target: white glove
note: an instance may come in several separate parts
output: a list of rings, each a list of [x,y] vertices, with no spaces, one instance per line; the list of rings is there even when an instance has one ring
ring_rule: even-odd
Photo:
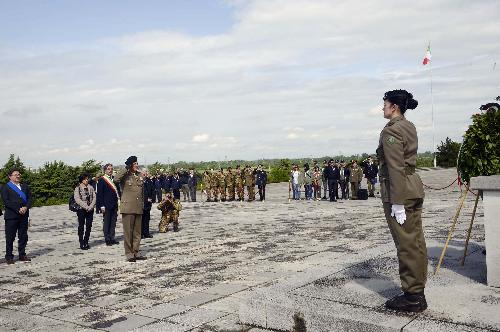
[[[404,205],[392,204],[391,209],[391,216],[395,217],[396,221],[401,225],[403,225],[406,219],[406,215]]]

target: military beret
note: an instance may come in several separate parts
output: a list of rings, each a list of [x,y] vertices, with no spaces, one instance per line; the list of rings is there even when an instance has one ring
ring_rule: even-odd
[[[137,162],[137,157],[135,156],[131,156],[125,161],[125,165],[130,166],[134,163]]]

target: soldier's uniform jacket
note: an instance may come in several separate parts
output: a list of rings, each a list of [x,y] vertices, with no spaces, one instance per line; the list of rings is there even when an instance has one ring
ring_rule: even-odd
[[[211,177],[210,173],[205,173],[203,176],[203,181],[205,189],[210,189],[211,187]]]
[[[243,186],[244,183],[242,173],[240,169],[237,169],[235,172],[235,185],[238,186]]]
[[[139,172],[135,173],[131,173],[125,169],[115,174],[114,180],[119,186],[121,190],[121,198],[120,213],[125,214],[143,214],[144,200],[144,180],[142,176]]]
[[[418,174],[415,173],[418,142],[416,127],[403,116],[398,116],[388,122],[380,134],[379,145],[377,149],[377,155],[380,163],[379,172],[381,197],[383,202],[388,202],[395,204],[403,205],[406,200],[411,199],[424,198],[423,184]]]
[[[363,178],[363,170],[359,166],[356,168],[350,167],[350,177],[349,181],[352,182],[361,182]]]
[[[255,186],[255,179],[254,172],[251,168],[247,168],[244,173],[245,179],[245,185],[248,186]]]
[[[218,187],[223,188],[226,186],[225,179],[225,174],[222,172],[218,172],[217,175],[217,179]]]
[[[234,187],[235,183],[234,178],[235,178],[233,173],[228,171],[229,172],[225,173],[225,182],[227,187]]]

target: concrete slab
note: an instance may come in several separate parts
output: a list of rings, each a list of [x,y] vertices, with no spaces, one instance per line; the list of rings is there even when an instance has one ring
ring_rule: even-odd
[[[174,303],[164,303],[162,304],[155,305],[147,309],[137,312],[140,315],[154,318],[159,319],[165,318],[181,313],[188,311],[192,309],[192,307]]]
[[[209,323],[220,318],[229,315],[226,313],[221,312],[202,308],[195,308],[191,310],[178,315],[173,316],[167,319],[168,321],[193,327],[197,327],[201,325]]]
[[[174,300],[171,302],[187,306],[194,307],[214,300],[223,297],[220,295],[211,294],[200,292],[198,293],[194,293]]]

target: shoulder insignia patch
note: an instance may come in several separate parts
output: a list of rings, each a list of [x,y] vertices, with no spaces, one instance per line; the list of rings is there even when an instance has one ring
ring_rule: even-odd
[[[386,139],[387,143],[392,144],[396,143],[396,141],[395,137],[391,136],[388,136]]]

